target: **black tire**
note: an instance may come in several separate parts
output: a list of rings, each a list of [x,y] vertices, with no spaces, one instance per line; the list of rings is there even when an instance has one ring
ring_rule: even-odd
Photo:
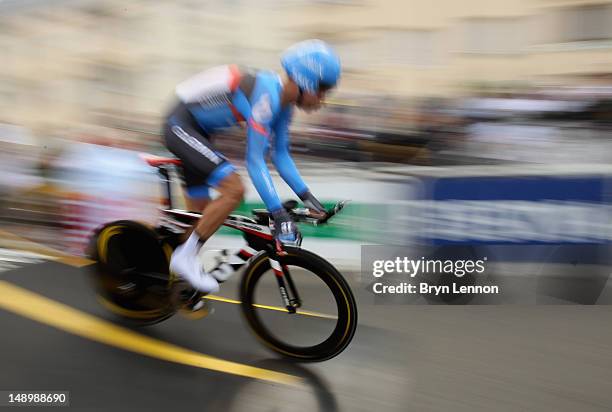
[[[108,223],[95,232],[89,244],[88,253],[91,259],[97,262],[92,267],[93,279],[98,298],[101,304],[116,315],[132,324],[148,325],[160,322],[172,316],[177,310],[178,295],[180,291],[174,277],[169,274],[169,255],[172,249],[160,241],[159,237],[153,229],[134,221],[123,220]],[[140,276],[130,276],[134,273],[154,274],[155,278],[150,279]]]
[[[282,257],[279,263],[283,265],[295,266],[305,269],[320,278],[332,292],[337,306],[337,322],[330,336],[322,342],[313,346],[294,346],[283,341],[272,334],[262,321],[253,306],[256,284],[265,273],[271,271],[271,266],[267,254],[263,253],[256,257],[245,270],[240,287],[241,305],[243,313],[250,328],[260,340],[270,349],[286,357],[301,361],[322,361],[330,359],[341,353],[351,341],[355,333],[357,325],[357,306],[349,285],[339,272],[328,262],[315,254],[299,248],[286,247],[287,255]],[[295,285],[299,292],[299,284]]]

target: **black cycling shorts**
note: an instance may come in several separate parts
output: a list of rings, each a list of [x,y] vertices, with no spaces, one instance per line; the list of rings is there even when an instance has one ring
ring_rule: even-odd
[[[208,188],[217,186],[227,176],[236,170],[233,166],[214,146],[210,140],[208,135],[198,124],[187,108],[184,103],[179,103],[167,117],[163,132],[166,146],[182,163],[182,173],[188,196],[194,198],[204,198],[209,197]]]

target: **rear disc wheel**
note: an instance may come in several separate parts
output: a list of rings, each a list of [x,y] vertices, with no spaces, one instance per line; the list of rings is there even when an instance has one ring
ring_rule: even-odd
[[[181,290],[169,270],[169,259],[172,249],[160,241],[154,230],[138,222],[122,220],[110,223],[104,226],[93,235],[90,245],[90,257],[97,262],[93,268],[93,278],[100,303],[106,308],[122,318],[140,324],[153,324],[164,320],[173,315],[178,308]]]

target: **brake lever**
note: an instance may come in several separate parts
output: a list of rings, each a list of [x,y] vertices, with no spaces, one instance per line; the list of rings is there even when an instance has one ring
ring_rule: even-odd
[[[319,223],[322,224],[326,223],[330,218],[334,216],[341,211],[350,200],[345,200],[338,202],[334,207],[328,210],[326,215],[325,218],[319,220]]]
[[[290,211],[291,216],[295,218],[299,221],[302,221],[310,223],[314,225],[325,224],[332,217],[341,211],[350,200],[344,200],[337,203],[331,208],[327,210],[325,215],[323,218],[319,218],[313,217],[310,213],[310,209],[306,208],[295,208]]]

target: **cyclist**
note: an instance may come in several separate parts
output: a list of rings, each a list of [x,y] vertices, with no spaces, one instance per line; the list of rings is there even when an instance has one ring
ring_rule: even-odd
[[[166,119],[164,134],[167,148],[181,160],[188,209],[202,211],[202,216],[185,242],[177,247],[171,257],[170,270],[187,280],[193,287],[205,293],[215,293],[228,273],[205,273],[196,256],[204,242],[216,232],[226,218],[240,203],[244,194],[244,187],[233,165],[214,147],[211,138],[220,129],[243,123],[246,127],[246,163],[249,175],[255,187],[274,219],[276,239],[284,244],[296,244],[300,235],[296,226],[282,206],[273,184],[266,162],[266,157],[271,148],[273,162],[280,175],[316,217],[325,217],[325,209],[313,195],[302,179],[289,153],[289,129],[294,105],[307,112],[319,109],[327,91],[336,86],[341,72],[340,60],[331,47],[321,40],[307,40],[294,45],[284,52],[281,62],[286,75],[283,79],[275,72],[249,70],[233,65],[221,66],[204,71],[177,85],[176,92],[179,102]],[[211,201],[209,194],[210,186],[218,192],[218,197]]]

